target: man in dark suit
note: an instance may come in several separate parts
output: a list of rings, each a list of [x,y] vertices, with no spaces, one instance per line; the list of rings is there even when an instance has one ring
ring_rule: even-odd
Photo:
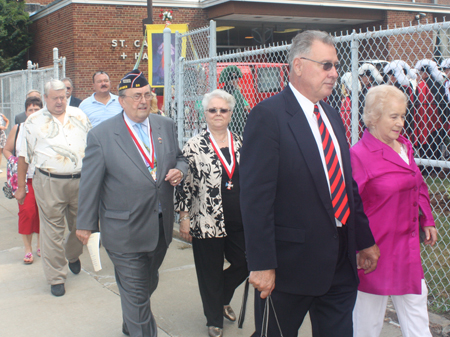
[[[26,118],[28,117],[25,111],[15,116],[15,124],[19,124],[25,122]],[[33,89],[27,93],[26,98],[27,99],[30,97],[37,97],[42,100],[41,94],[37,90]]]
[[[158,283],[158,271],[172,237],[174,218],[174,207],[173,198],[174,186],[178,185],[187,171],[188,165],[179,148],[174,122],[169,118],[154,114],[150,114],[152,94],[148,83],[140,70],[133,70],[122,79],[119,85],[119,102],[123,108],[122,112],[100,124],[89,132],[80,185],[77,236],[85,245],[92,231],[99,231],[98,220],[100,218],[102,242],[115,267],[116,281],[120,292],[124,322],[122,328],[124,333],[133,336],[152,337],[157,335],[157,326],[150,308],[150,297]]]
[[[289,56],[290,70],[290,84],[284,91],[260,103],[251,111],[244,133],[244,143],[241,152],[240,180],[241,184],[241,205],[246,241],[246,250],[251,282],[257,290],[255,297],[255,335],[260,337],[265,298],[271,294],[280,327],[285,337],[296,337],[305,315],[309,310],[314,336],[341,337],[352,336],[352,312],[356,298],[358,281],[357,268],[363,268],[368,273],[376,268],[379,252],[369,227],[368,220],[364,213],[357,186],[352,177],[349,151],[344,127],[337,112],[321,100],[330,95],[337,77],[338,60],[332,37],[326,33],[317,31],[307,31],[297,35],[293,40]],[[269,317],[268,336],[274,337],[280,334],[275,316],[271,310]]]
[[[62,79],[62,82],[66,85],[66,89],[67,105],[75,107],[79,107],[80,103],[81,105],[82,100],[76,97],[72,96],[72,94],[74,87],[72,80],[69,78],[67,77]]]

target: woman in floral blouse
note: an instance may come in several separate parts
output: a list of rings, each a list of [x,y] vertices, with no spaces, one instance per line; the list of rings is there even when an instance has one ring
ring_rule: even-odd
[[[202,103],[206,118],[207,129],[189,140],[184,147],[183,152],[189,163],[189,170],[182,184],[177,187],[175,209],[180,212],[180,232],[184,239],[192,242],[195,263],[200,292],[207,323],[209,336],[218,337],[223,335],[223,317],[235,322],[236,316],[229,305],[235,290],[248,276],[245,254],[244,237],[239,198],[239,152],[243,142],[239,136],[230,132],[228,128],[235,103],[233,96],[222,90],[216,90],[205,95]],[[224,256],[231,265],[224,270]]]

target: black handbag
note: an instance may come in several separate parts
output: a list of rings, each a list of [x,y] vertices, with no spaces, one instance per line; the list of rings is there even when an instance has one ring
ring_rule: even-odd
[[[247,302],[248,298],[249,286],[249,278],[247,278],[245,282],[245,285],[241,309],[238,322],[238,328],[241,329],[242,329],[245,318]]]

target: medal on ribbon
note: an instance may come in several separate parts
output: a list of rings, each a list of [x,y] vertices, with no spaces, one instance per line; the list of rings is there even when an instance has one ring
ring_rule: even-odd
[[[223,166],[229,178],[229,181],[225,183],[225,187],[229,190],[233,189],[232,177],[234,173],[236,163],[234,147],[234,144],[231,132],[227,128],[228,136],[228,147],[230,155],[231,163],[228,163],[213,136],[208,128],[210,136],[209,138],[211,142],[213,148],[215,152]]]

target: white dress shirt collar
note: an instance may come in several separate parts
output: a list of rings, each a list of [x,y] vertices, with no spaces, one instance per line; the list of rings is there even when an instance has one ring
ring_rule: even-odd
[[[129,125],[133,127],[137,124],[139,124],[139,123],[132,121],[127,115],[124,110],[123,115],[126,120],[128,124]],[[148,118],[147,118],[141,123],[144,127],[144,129],[145,131],[148,127]]]

